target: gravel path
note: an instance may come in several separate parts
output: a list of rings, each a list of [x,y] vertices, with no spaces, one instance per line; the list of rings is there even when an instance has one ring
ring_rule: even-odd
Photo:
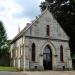
[[[33,71],[35,72],[22,72],[23,74],[30,75],[75,75],[75,71],[44,71],[40,72],[36,71],[37,72]]]
[[[10,72],[4,71],[0,71],[0,75],[75,75],[75,71],[30,71],[18,72]]]

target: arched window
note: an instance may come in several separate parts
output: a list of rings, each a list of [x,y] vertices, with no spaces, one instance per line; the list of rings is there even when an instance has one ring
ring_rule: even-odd
[[[60,49],[60,61],[63,62],[64,61],[63,58],[63,46],[61,44]]]
[[[46,33],[48,37],[50,34],[50,26],[48,24],[46,27]]]
[[[32,61],[35,61],[35,44],[33,42],[32,47]]]

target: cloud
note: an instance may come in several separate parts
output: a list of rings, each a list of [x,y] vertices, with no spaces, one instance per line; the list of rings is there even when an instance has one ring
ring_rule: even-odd
[[[34,18],[34,16],[38,16],[37,15],[40,11],[39,4],[40,6],[41,1],[45,1],[43,0],[16,0],[17,3],[21,5],[24,10],[23,12],[19,14],[15,14],[14,17],[19,18],[24,17],[33,19],[31,18]]]
[[[4,24],[7,31],[8,36],[9,38],[13,38],[14,35],[15,35],[15,34],[12,36],[11,34],[15,33],[13,30],[16,30],[17,26],[16,28],[17,24],[18,23],[14,21],[16,21],[16,18],[13,18],[13,15],[16,13],[21,13],[22,9],[20,5],[15,3],[14,0],[0,0],[0,20],[3,21]],[[10,37],[11,35],[12,37]]]
[[[21,30],[25,27],[26,23],[31,21],[31,20],[35,18],[35,16],[36,16],[40,13],[40,9],[39,6],[41,2],[41,1],[45,1],[43,0],[0,0],[0,20],[3,21],[4,24],[7,31],[8,37],[10,39],[12,39],[18,32],[18,24],[20,26]]]

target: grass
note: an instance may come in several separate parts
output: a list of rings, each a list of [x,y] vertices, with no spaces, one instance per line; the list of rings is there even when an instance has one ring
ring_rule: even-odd
[[[17,69],[13,67],[10,67],[0,66],[0,71],[17,71]]]

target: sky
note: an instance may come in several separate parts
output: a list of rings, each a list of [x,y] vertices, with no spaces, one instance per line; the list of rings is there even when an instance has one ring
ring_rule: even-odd
[[[26,23],[30,23],[31,21],[35,19],[35,17],[39,15],[41,11],[40,12],[40,7],[39,6],[41,2],[46,1],[44,0],[0,0],[0,21],[2,21],[5,27],[8,39],[12,39],[19,33],[19,29],[18,31],[19,27],[21,31],[26,25]]]

